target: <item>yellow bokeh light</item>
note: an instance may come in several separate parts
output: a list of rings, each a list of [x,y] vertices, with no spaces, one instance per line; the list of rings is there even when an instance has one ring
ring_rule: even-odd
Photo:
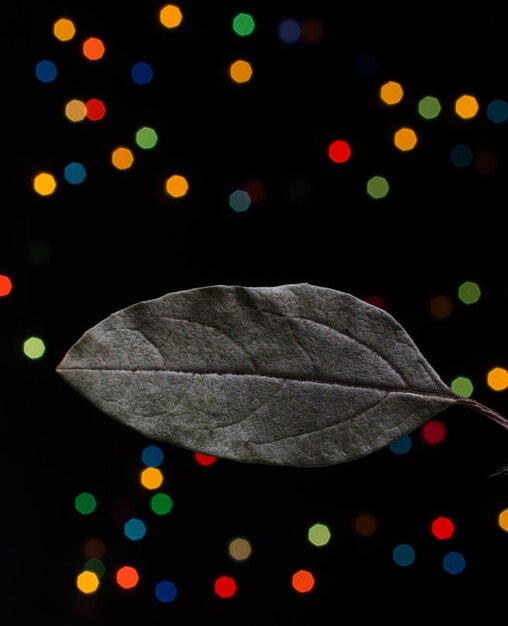
[[[41,196],[47,196],[53,194],[56,188],[56,181],[53,175],[47,172],[43,172],[35,176],[33,183],[34,190]]]
[[[404,93],[402,86],[398,82],[394,81],[388,81],[381,86],[380,93],[380,97],[383,102],[390,105],[393,105],[398,103],[402,100]]]
[[[488,372],[487,378],[487,382],[490,388],[496,391],[502,391],[508,388],[508,372],[505,368],[499,367],[495,367]]]
[[[457,115],[463,119],[470,119],[476,116],[479,110],[479,105],[477,100],[474,96],[468,95],[463,95],[457,99],[455,103],[455,111]]]
[[[53,33],[55,37],[59,40],[63,42],[70,41],[75,36],[76,30],[74,23],[70,19],[64,18],[60,18],[54,23],[53,28]]]
[[[188,190],[189,186],[187,181],[185,177],[180,175],[171,175],[166,181],[166,190],[169,195],[175,198],[179,198],[185,196]]]
[[[65,114],[68,119],[73,122],[79,122],[84,120],[86,116],[86,107],[84,102],[80,100],[74,99],[66,103],[65,110]]]
[[[251,65],[248,61],[242,60],[237,60],[230,65],[229,69],[229,73],[232,80],[237,83],[244,83],[248,82],[251,78],[253,74],[253,70]]]
[[[157,468],[153,467],[148,467],[141,472],[140,482],[146,489],[153,490],[158,489],[161,485],[163,481],[163,475],[161,471]]]
[[[397,148],[402,151],[409,151],[413,149],[416,145],[418,140],[415,131],[410,128],[404,127],[397,131],[394,135],[394,143]]]
[[[167,28],[175,28],[179,26],[182,21],[183,17],[182,13],[179,7],[172,4],[168,4],[161,9],[159,14],[160,22]]]
[[[98,590],[99,584],[99,579],[96,573],[91,571],[85,570],[77,576],[76,581],[77,587],[81,592],[85,594],[89,594],[93,593]]]
[[[130,149],[123,147],[119,147],[112,152],[111,160],[114,167],[120,170],[124,170],[129,169],[133,165],[134,159],[133,153]]]
[[[508,532],[508,508],[500,512],[499,516],[498,517],[498,524],[501,529],[507,532]]]

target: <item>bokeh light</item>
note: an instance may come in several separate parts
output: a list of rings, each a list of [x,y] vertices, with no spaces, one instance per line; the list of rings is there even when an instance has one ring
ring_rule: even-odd
[[[44,263],[48,261],[52,254],[51,248],[47,242],[43,241],[35,241],[29,245],[29,253],[31,260],[37,263]]]
[[[137,586],[139,579],[139,575],[137,571],[134,567],[126,565],[118,569],[116,573],[116,581],[119,586],[124,589],[131,589]]]
[[[30,337],[24,341],[23,346],[23,351],[26,356],[31,359],[34,360],[41,358],[45,354],[46,348],[44,343],[42,339],[38,337]]]
[[[389,448],[394,454],[398,455],[402,455],[407,454],[410,450],[412,446],[412,441],[410,435],[405,435],[400,437],[394,441],[390,444],[389,443]]]
[[[392,558],[395,563],[401,567],[407,567],[413,564],[415,560],[416,556],[414,549],[410,544],[401,543],[394,548],[392,554]]]
[[[229,67],[229,75],[232,80],[236,83],[240,84],[249,82],[253,74],[253,70],[251,64],[245,60],[240,59],[233,62]]]
[[[101,559],[97,558],[90,558],[85,564],[85,570],[90,571],[96,574],[100,578],[103,576],[106,570],[104,563]]]
[[[239,13],[233,18],[232,25],[233,31],[239,36],[243,37],[248,36],[252,34],[255,28],[255,21],[252,15],[248,13]]]
[[[437,97],[431,96],[424,96],[418,103],[418,112],[421,117],[427,120],[434,119],[439,116],[442,107]]]
[[[86,117],[91,121],[99,121],[103,119],[106,113],[106,108],[104,103],[102,100],[95,98],[91,98],[85,103],[86,113]]]
[[[398,104],[402,100],[404,93],[402,86],[398,82],[394,81],[388,81],[381,86],[380,91],[380,98],[385,104],[392,105]]]
[[[66,42],[71,40],[75,37],[76,29],[74,24],[71,19],[65,18],[60,18],[56,20],[53,26],[53,34],[58,40],[62,42]]]
[[[166,191],[171,197],[176,198],[180,198],[186,195],[189,189],[189,185],[187,180],[183,175],[174,174],[167,179],[165,185]]]
[[[164,454],[162,450],[159,446],[149,445],[144,448],[141,456],[143,464],[150,467],[159,467],[162,463],[164,459]]]
[[[181,24],[183,17],[181,9],[176,5],[172,4],[168,4],[163,7],[160,11],[159,16],[160,21],[162,25],[169,29],[176,28]]]
[[[40,81],[44,83],[48,83],[53,82],[56,78],[58,73],[56,65],[52,61],[48,60],[42,60],[36,64],[35,68],[35,72],[36,78]]]
[[[450,152],[450,159],[452,163],[455,167],[462,168],[468,167],[472,163],[473,159],[473,152],[467,145],[460,144],[452,148]]]
[[[429,421],[421,427],[420,432],[420,436],[423,442],[429,445],[437,445],[443,442],[446,437],[447,432],[444,424],[442,421],[435,419]]]
[[[434,317],[438,319],[446,319],[452,314],[453,310],[453,304],[451,300],[448,296],[442,295],[436,295],[431,298],[429,304],[429,308],[430,314]]]
[[[455,551],[451,551],[444,556],[442,561],[443,569],[448,573],[452,575],[456,575],[462,573],[466,566],[466,561],[462,553]]]
[[[481,290],[479,286],[476,282],[470,281],[465,281],[459,286],[458,291],[458,296],[459,300],[465,304],[472,304],[477,303],[481,296]]]
[[[302,39],[308,44],[315,44],[319,42],[322,38],[324,33],[324,27],[323,23],[320,19],[313,17],[308,17],[302,24]]]
[[[385,198],[389,191],[389,184],[386,178],[379,176],[374,176],[368,180],[367,183],[366,189],[369,196],[374,199],[380,199]]]
[[[310,592],[313,588],[315,584],[315,580],[313,574],[307,570],[301,569],[294,573],[291,580],[291,583],[294,590],[300,593],[306,593]]]
[[[399,150],[404,151],[410,151],[415,148],[418,140],[417,136],[414,130],[410,128],[404,127],[396,131],[394,135],[394,144]]]
[[[157,493],[151,498],[150,505],[152,511],[158,515],[162,516],[170,513],[173,507],[173,502],[171,498],[168,494],[164,493]]]
[[[327,545],[331,538],[331,532],[328,526],[322,523],[314,523],[309,529],[307,535],[309,542],[313,545],[317,547],[321,547]]]
[[[169,603],[174,601],[177,595],[177,589],[174,583],[167,580],[163,580],[156,584],[155,589],[155,596],[158,601],[162,603]]]
[[[353,522],[353,528],[355,533],[359,536],[363,538],[367,538],[373,536],[377,531],[378,527],[378,523],[377,518],[373,515],[369,513],[361,513],[356,516]]]
[[[159,468],[153,467],[148,467],[141,472],[140,479],[141,484],[147,489],[152,490],[158,489],[161,485],[163,481],[163,475]]]
[[[459,97],[455,102],[455,111],[458,116],[463,119],[469,119],[474,118],[477,114],[479,110],[479,105],[477,99],[471,95],[466,94]]]
[[[433,520],[431,524],[431,532],[434,537],[440,540],[444,540],[448,539],[453,536],[455,531],[455,527],[451,519],[447,517],[442,516]]]
[[[90,594],[95,592],[99,587],[100,582],[98,576],[95,572],[91,571],[85,570],[78,575],[76,579],[76,583],[78,590],[85,594]]]
[[[154,128],[148,127],[142,127],[136,132],[135,139],[137,145],[142,149],[146,150],[154,148],[158,141],[158,136]]]
[[[472,381],[467,377],[463,376],[459,376],[452,380],[450,387],[453,393],[459,396],[464,397],[469,397],[473,394],[474,388]]]
[[[217,578],[214,583],[214,590],[217,596],[223,599],[228,599],[232,597],[236,594],[237,590],[237,585],[235,581],[232,577],[223,575]]]
[[[149,84],[152,80],[154,76],[154,72],[152,67],[149,63],[143,62],[137,62],[132,66],[131,71],[131,77],[134,82],[139,85],[144,85]]]
[[[144,538],[146,531],[146,527],[143,521],[137,518],[130,518],[124,525],[124,533],[127,538],[133,541],[138,541]]]
[[[343,140],[337,139],[330,144],[328,148],[328,155],[331,160],[335,163],[343,163],[348,161],[351,155],[351,150],[350,146],[347,142]]]
[[[266,196],[266,187],[264,183],[258,180],[250,180],[245,184],[244,189],[249,195],[250,198],[253,203],[261,202]]]
[[[245,561],[250,557],[252,552],[252,548],[250,542],[246,539],[242,537],[237,537],[229,542],[228,547],[228,553],[230,557],[236,561]]]
[[[204,466],[209,466],[213,465],[217,462],[217,458],[216,456],[204,454],[199,452],[195,452],[194,455],[195,460],[199,465]]]
[[[91,559],[101,559],[105,556],[106,552],[106,545],[104,541],[98,538],[94,537],[87,540],[84,545],[84,552],[85,556]]]
[[[0,297],[5,297],[9,295],[11,293],[12,289],[12,282],[10,278],[6,275],[2,274],[0,274]]]
[[[40,196],[48,196],[54,193],[57,185],[55,177],[51,174],[46,172],[42,172],[34,177],[33,184],[34,189]]]
[[[249,195],[246,191],[242,190],[236,190],[230,194],[229,199],[229,204],[230,208],[236,212],[245,212],[250,208],[251,204],[251,199]]]
[[[97,504],[96,499],[92,493],[86,492],[82,492],[76,496],[74,503],[76,511],[83,515],[87,515],[91,514],[96,510]]]
[[[86,176],[86,170],[84,166],[80,163],[76,162],[70,162],[64,169],[64,177],[66,181],[73,185],[80,184],[85,180]]]
[[[278,35],[280,39],[283,43],[290,44],[298,42],[300,38],[302,33],[302,29],[300,23],[293,19],[285,19],[279,24],[278,29]]]
[[[83,101],[76,99],[71,99],[65,106],[65,115],[70,121],[75,122],[79,122],[83,121],[86,117],[87,109],[85,104]]]
[[[377,73],[378,69],[378,61],[373,55],[365,53],[358,56],[355,60],[355,67],[357,74],[363,78],[371,78]]]
[[[508,508],[506,508],[499,513],[498,518],[498,524],[501,529],[506,532],[508,532]]]
[[[508,372],[505,368],[501,367],[494,367],[488,372],[487,377],[487,383],[490,388],[495,391],[503,391],[508,388]]]
[[[383,297],[382,297],[378,295],[371,295],[365,298],[365,302],[366,302],[376,307],[381,309],[386,310],[386,303]]]
[[[104,56],[105,52],[105,46],[102,40],[96,37],[90,37],[83,42],[82,49],[83,54],[88,60],[95,61],[100,60]]]
[[[487,110],[487,116],[490,121],[497,124],[506,122],[508,119],[508,104],[505,100],[496,99],[489,103]]]
[[[111,161],[114,167],[119,170],[126,170],[130,168],[133,164],[134,160],[134,156],[132,152],[129,148],[123,147],[117,147],[112,153],[111,157]]]

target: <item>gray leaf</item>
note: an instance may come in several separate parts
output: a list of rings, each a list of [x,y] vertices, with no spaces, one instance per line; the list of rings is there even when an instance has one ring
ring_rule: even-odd
[[[214,286],[172,293],[154,300],[137,303],[106,318],[83,335],[70,349],[56,370],[62,377],[104,412],[149,436],[201,452],[240,461],[303,466],[321,466],[348,461],[375,451],[422,425],[425,421],[452,404],[466,402],[452,393],[424,358],[404,329],[387,313],[348,294],[307,284],[299,284],[265,288]]]

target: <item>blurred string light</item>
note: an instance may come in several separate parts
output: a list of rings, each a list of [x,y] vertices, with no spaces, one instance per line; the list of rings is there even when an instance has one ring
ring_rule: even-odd
[[[506,508],[499,513],[498,518],[498,524],[501,529],[506,532],[508,532],[508,508]]]
[[[229,542],[228,547],[228,553],[231,558],[236,561],[244,561],[250,558],[252,552],[252,548],[250,542],[246,539],[242,537],[237,537]]]
[[[253,75],[253,70],[251,64],[247,61],[242,59],[238,59],[232,63],[229,67],[229,75],[233,82],[240,84],[246,83],[250,81]]]
[[[111,157],[111,161],[114,167],[119,170],[126,170],[133,166],[134,158],[132,151],[128,148],[120,146],[113,151]]]
[[[155,596],[158,601],[165,604],[169,603],[174,601],[177,595],[177,589],[175,584],[172,581],[164,580],[159,582],[155,586]]]
[[[473,95],[465,94],[456,99],[455,104],[455,112],[460,118],[465,119],[470,119],[474,118],[477,114],[479,110],[479,105],[477,100]]]
[[[137,518],[130,518],[124,525],[124,533],[126,537],[132,541],[138,541],[144,538],[146,533],[146,527],[143,521]]]
[[[147,85],[152,81],[154,76],[154,72],[152,67],[149,63],[143,62],[137,62],[132,66],[131,71],[131,77],[134,82],[139,85]]]
[[[488,372],[487,377],[487,383],[490,388],[495,391],[505,391],[508,387],[508,372],[505,368],[501,367],[494,367]]]
[[[141,472],[140,479],[142,486],[149,490],[153,490],[158,489],[161,485],[163,481],[163,475],[161,471],[157,468],[153,467],[148,467]]]
[[[85,104],[86,113],[86,117],[91,121],[99,121],[103,119],[106,113],[106,108],[104,103],[102,100],[95,98],[90,98]]]
[[[151,510],[156,514],[160,516],[166,515],[170,513],[173,507],[173,502],[171,498],[168,494],[160,492],[156,494],[151,498],[150,503]]]
[[[134,567],[125,565],[117,570],[115,578],[118,585],[122,588],[126,590],[135,588],[139,581],[139,575],[137,571]]]
[[[96,592],[99,587],[100,582],[97,574],[91,571],[85,570],[78,575],[76,579],[76,583],[78,590],[85,594],[90,594]]]
[[[189,186],[187,179],[183,176],[178,174],[174,174],[167,179],[165,185],[166,191],[171,197],[176,198],[180,198],[185,196],[188,192]]]
[[[389,191],[389,184],[386,178],[381,176],[372,176],[367,182],[366,189],[369,196],[374,199],[380,199],[385,198]]]
[[[331,532],[329,528],[326,524],[320,523],[314,523],[309,529],[307,535],[308,541],[313,545],[317,547],[322,547],[326,545],[330,542],[331,536]]]
[[[448,296],[442,295],[436,295],[431,298],[429,304],[429,310],[432,316],[438,319],[446,319],[452,314],[453,310],[453,304],[451,300]]]
[[[301,569],[296,572],[292,575],[291,584],[294,590],[300,593],[307,593],[311,591],[315,585],[315,579],[312,573],[307,570]]]
[[[83,42],[82,49],[83,54],[88,60],[93,61],[101,60],[105,53],[105,46],[102,40],[96,37],[90,37]]]
[[[64,42],[70,41],[74,38],[76,31],[73,21],[67,18],[60,18],[56,20],[53,26],[53,34],[59,41]]]
[[[278,35],[281,41],[286,44],[292,44],[297,42],[300,40],[302,33],[302,28],[299,22],[293,19],[288,18],[279,23],[278,30]]]
[[[378,61],[373,55],[365,53],[358,56],[355,60],[355,69],[358,75],[364,78],[371,78],[377,73],[378,69]]]
[[[444,556],[442,562],[443,568],[448,574],[455,575],[459,574],[463,572],[466,566],[466,562],[465,558],[462,553],[455,551],[451,551]]]
[[[76,496],[74,503],[75,508],[77,512],[83,515],[87,515],[91,514],[96,510],[97,504],[96,499],[92,493],[86,492],[82,492]]]
[[[447,517],[442,516],[433,520],[431,524],[431,532],[434,537],[440,540],[446,540],[452,537],[455,531],[455,527],[451,519]]]
[[[76,162],[70,162],[64,169],[64,177],[66,181],[73,185],[80,184],[85,180],[86,176],[86,170],[84,166],[80,163]]]
[[[465,281],[459,286],[458,291],[458,297],[461,302],[468,305],[477,303],[481,296],[481,290],[479,286],[476,282],[470,281]]]
[[[106,552],[106,545],[104,541],[98,538],[94,537],[86,541],[83,548],[85,556],[91,559],[101,559],[105,556]]]
[[[23,346],[23,351],[25,355],[32,360],[36,360],[42,357],[46,350],[45,345],[42,339],[38,337],[30,337],[24,341]]]
[[[398,104],[402,100],[404,93],[402,86],[398,82],[394,81],[388,81],[381,86],[380,91],[380,98],[385,104],[392,105]]]
[[[252,202],[256,203],[260,202],[265,199],[267,191],[264,183],[258,180],[250,180],[245,184],[244,189],[248,194]]]
[[[473,382],[467,377],[463,376],[459,376],[452,380],[450,387],[453,393],[466,398],[471,396],[474,390]]]
[[[404,152],[413,150],[417,143],[418,139],[416,134],[414,130],[410,128],[404,127],[396,131],[394,135],[394,144],[399,150]]]
[[[255,21],[252,15],[248,13],[239,13],[233,18],[232,25],[233,30],[235,34],[241,37],[245,37],[250,35],[254,32],[255,28]]]
[[[162,449],[158,446],[153,445],[149,445],[144,448],[142,452],[141,458],[144,465],[151,467],[159,467],[162,463],[164,459],[164,455]]]
[[[497,99],[490,102],[487,108],[487,116],[490,121],[497,124],[506,122],[508,119],[508,103],[503,100]]]
[[[195,452],[194,454],[194,458],[197,463],[202,466],[209,466],[213,465],[217,462],[217,458],[216,456],[204,454],[199,452]]]
[[[34,177],[33,183],[33,187],[36,192],[37,193],[42,196],[48,196],[54,193],[57,186],[55,177],[51,174],[47,172],[41,172]]]
[[[319,42],[322,38],[324,33],[324,27],[323,23],[320,19],[313,17],[308,17],[302,24],[302,38],[305,43],[310,44],[315,44]]]
[[[181,9],[176,5],[172,4],[168,4],[163,7],[160,11],[159,16],[160,21],[163,26],[169,29],[177,28],[182,23],[183,15]]]
[[[377,532],[378,526],[378,522],[376,517],[370,513],[359,513],[355,518],[353,522],[353,528],[355,533],[359,536],[363,538],[367,538],[373,536]]]
[[[71,99],[65,106],[65,115],[70,121],[75,122],[79,122],[83,121],[86,117],[87,110],[84,102],[80,100],[76,99]]]
[[[156,132],[153,128],[145,126],[137,130],[135,136],[135,140],[137,145],[141,148],[145,150],[151,149],[155,147],[158,141],[158,136]]]
[[[418,112],[420,116],[424,119],[429,120],[437,118],[441,112],[442,107],[437,97],[431,96],[425,96],[419,100],[418,105]]]
[[[347,141],[340,139],[336,139],[329,145],[328,150],[328,156],[333,162],[338,164],[343,163],[348,161],[351,155],[351,149],[349,144]]]
[[[8,275],[0,274],[0,297],[4,297],[8,296],[11,292],[12,290],[12,282]]]
[[[467,145],[459,144],[452,148],[450,152],[450,159],[453,165],[459,168],[463,168],[467,167],[472,163],[473,159],[473,153],[471,149]]]
[[[86,561],[84,569],[92,572],[96,574],[101,579],[105,573],[106,569],[104,563],[101,559],[97,558],[91,558]]]
[[[443,442],[446,437],[447,432],[444,424],[442,421],[435,419],[429,421],[421,427],[420,432],[420,437],[425,444],[430,445],[437,445]]]
[[[40,81],[44,83],[48,83],[53,82],[56,78],[58,73],[56,65],[52,61],[48,60],[41,60],[36,64],[35,68],[35,72],[36,78]]]
[[[251,205],[251,199],[249,195],[246,191],[242,190],[235,190],[230,194],[229,199],[229,205],[232,210],[238,213],[247,211]]]
[[[407,567],[413,564],[415,560],[416,556],[414,549],[410,544],[401,543],[394,548],[392,552],[392,558],[395,564],[401,567]]]
[[[389,449],[396,455],[403,455],[408,453],[411,449],[412,445],[412,441],[410,435],[405,435],[400,437],[394,441],[389,445]]]
[[[237,590],[237,586],[236,582],[233,578],[229,576],[224,575],[217,578],[214,583],[214,590],[217,596],[223,599],[227,599],[232,598],[236,594]]]

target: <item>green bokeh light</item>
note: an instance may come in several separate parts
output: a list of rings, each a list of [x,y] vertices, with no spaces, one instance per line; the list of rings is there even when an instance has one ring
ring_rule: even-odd
[[[383,198],[387,195],[389,190],[389,186],[388,182],[385,177],[379,176],[374,176],[368,180],[367,185],[367,191],[368,195],[375,199],[379,199]]]
[[[309,542],[315,546],[320,547],[328,544],[331,538],[331,533],[328,527],[324,524],[320,523],[316,523],[309,528],[308,533],[308,538]]]
[[[91,493],[85,492],[81,492],[75,499],[75,507],[77,511],[83,515],[87,515],[92,513],[95,511],[97,504],[95,497]]]
[[[97,558],[90,558],[85,564],[84,570],[90,571],[96,574],[100,579],[104,574],[106,569],[104,564],[102,560]]]
[[[470,281],[466,281],[460,285],[458,289],[458,298],[465,304],[472,304],[476,303],[480,299],[481,293],[480,287],[477,283]]]
[[[474,391],[474,387],[471,380],[468,378],[463,376],[459,376],[454,379],[451,383],[451,389],[456,395],[464,397],[470,397]]]
[[[158,136],[154,128],[148,127],[141,127],[136,133],[135,139],[137,145],[141,148],[146,150],[151,149],[157,144],[158,140]]]
[[[255,23],[254,19],[251,14],[245,13],[240,13],[234,17],[232,25],[234,32],[238,35],[243,37],[246,36],[251,35],[255,28]]]
[[[167,515],[173,509],[173,504],[172,500],[169,495],[161,492],[156,494],[151,498],[150,505],[153,512],[159,515]]]
[[[439,101],[436,97],[430,96],[426,96],[419,101],[418,106],[418,112],[421,117],[428,120],[437,118],[441,111],[441,105]]]
[[[23,347],[23,351],[25,355],[29,358],[34,360],[41,358],[44,354],[46,349],[44,343],[41,338],[35,337],[31,337],[24,341]]]

